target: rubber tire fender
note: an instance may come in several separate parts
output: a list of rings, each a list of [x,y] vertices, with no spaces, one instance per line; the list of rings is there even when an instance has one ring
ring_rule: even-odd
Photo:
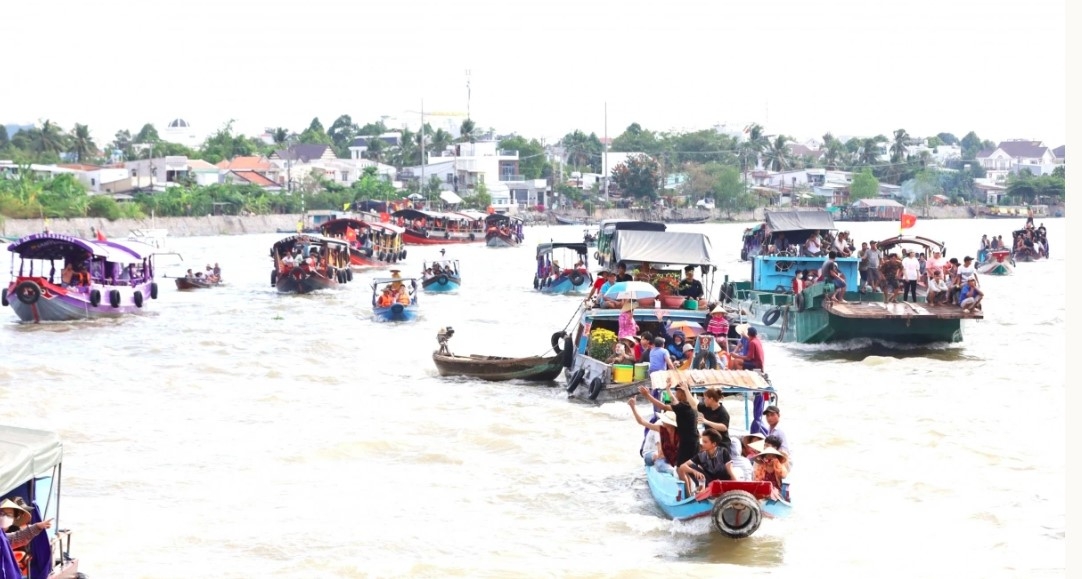
[[[89,302],[92,307],[97,307],[101,302],[101,295],[100,291],[96,289],[91,289],[89,296]]]
[[[719,532],[729,538],[740,539],[751,536],[760,526],[762,519],[762,513],[758,500],[750,492],[739,490],[732,490],[726,492],[716,499],[711,511],[711,518],[714,528]],[[748,519],[740,526],[734,526],[725,520],[724,513],[733,508],[740,508],[748,513]]]
[[[476,239],[476,234],[471,232],[469,235],[469,240],[471,241],[475,241]]]
[[[137,308],[142,308],[144,299],[142,292],[138,290],[136,290],[133,295],[134,302]]]
[[[450,237],[449,232],[445,231],[444,235],[444,239],[449,239]]]
[[[585,280],[584,276],[580,272],[576,271],[569,276],[570,282],[575,286],[581,285]]]
[[[276,270],[272,270],[271,275],[271,285],[272,287],[276,286],[276,283],[278,279],[278,271]]]
[[[572,394],[580,384],[582,382],[585,375],[585,368],[580,368],[572,374],[568,381],[567,392],[568,394]]]
[[[604,388],[604,385],[600,377],[594,377],[590,383],[590,391],[589,400],[593,401],[597,399],[601,392]]]
[[[8,292],[7,288],[3,288],[0,292],[0,305],[6,307],[10,305],[10,303],[7,296]]]
[[[780,307],[773,307],[765,313],[763,317],[763,321],[764,325],[768,326],[772,326],[781,316],[782,312]]]
[[[562,331],[558,331],[550,336],[550,344],[552,348],[555,352],[557,356],[561,355],[563,350],[561,350],[559,342],[560,339],[567,337],[566,332]]]
[[[565,368],[571,368],[574,361],[575,350],[572,336],[565,336],[564,341],[564,346],[562,354],[562,363]]]
[[[539,289],[539,285],[538,278],[535,276],[533,279],[533,288],[536,289],[534,290]]]
[[[440,284],[441,285],[446,285],[449,281],[447,276],[445,275],[440,275],[436,282]]]
[[[156,282],[152,282],[150,286],[150,299],[158,299],[158,285]]]
[[[401,253],[401,257],[403,260],[406,259],[407,255],[407,250],[403,249]]]
[[[16,286],[14,292],[20,302],[26,305],[31,305],[36,303],[41,297],[42,291],[39,285],[32,281],[23,281]]]
[[[748,259],[748,251],[746,247],[742,248],[740,256],[742,261],[747,261]]]
[[[111,307],[116,308],[120,307],[120,292],[115,289],[109,292],[109,302]]]
[[[350,283],[353,279],[353,273],[352,269],[346,269],[345,271],[346,281]]]
[[[386,262],[387,261],[387,257],[386,252],[380,252],[378,255],[378,260],[382,262]]]

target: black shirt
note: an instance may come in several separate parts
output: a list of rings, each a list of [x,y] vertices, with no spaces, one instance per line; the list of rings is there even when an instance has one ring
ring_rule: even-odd
[[[676,416],[677,426],[676,428],[679,440],[678,465],[692,459],[699,451],[699,442],[700,434],[698,428],[696,410],[687,403],[682,402],[670,405]]]
[[[629,274],[626,273],[622,274],[617,273],[616,278],[617,282],[624,282],[633,281],[633,277]]]
[[[679,283],[679,295],[695,299],[702,297],[704,293],[702,285],[700,281],[695,279],[688,280],[686,278]]]
[[[722,447],[718,447],[715,456],[711,457],[704,451],[699,452],[692,460],[692,464],[701,472],[705,475],[705,482],[709,483],[714,480],[731,480],[726,466],[731,460],[730,452],[728,448]]]
[[[704,402],[700,402],[697,407],[698,412],[703,415],[704,420],[715,423],[719,423],[724,424],[728,428],[730,421],[730,416],[724,406],[720,404],[715,410],[709,409]]]

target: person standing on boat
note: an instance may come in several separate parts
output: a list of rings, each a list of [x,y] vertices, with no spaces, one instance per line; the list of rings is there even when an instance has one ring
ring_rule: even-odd
[[[836,263],[837,253],[834,251],[829,251],[828,257],[823,266],[821,276],[824,281],[832,283],[835,289],[832,295],[831,299],[836,302],[841,303],[846,303],[844,296],[846,288],[846,279],[842,274]]]
[[[972,279],[974,282],[979,284],[979,280],[977,278],[976,268],[974,266],[972,256],[966,256],[963,260],[963,265],[957,269],[957,275],[959,276],[962,287]]]
[[[667,404],[654,397],[645,386],[639,386],[639,392],[648,399],[658,412],[671,411],[675,414],[676,422],[676,429],[679,440],[679,444],[677,460],[673,464],[682,465],[697,455],[700,449],[699,444],[698,415],[695,407],[691,404],[694,399],[686,384],[679,384],[675,393],[675,403]],[[684,480],[687,490],[693,486],[689,477],[685,476]],[[666,382],[665,393],[671,393],[671,386]]]
[[[649,364],[648,373],[652,374],[657,371],[666,370],[676,370],[675,366],[672,360],[672,357],[665,344],[665,339],[661,337],[656,337],[653,341],[653,346],[649,352]]]
[[[694,274],[695,266],[689,265],[684,268],[685,274],[685,279],[681,280],[678,286],[678,294],[685,297],[695,300],[700,299],[704,294],[703,287],[700,281],[694,278]]]
[[[882,279],[880,268],[882,260],[882,253],[876,241],[871,241],[867,255],[868,257],[868,278],[871,292],[876,292],[881,291]]]
[[[910,250],[902,261],[903,275],[904,282],[903,301],[907,301],[911,293],[913,302],[917,302],[916,292],[920,271],[920,264],[912,250]]]

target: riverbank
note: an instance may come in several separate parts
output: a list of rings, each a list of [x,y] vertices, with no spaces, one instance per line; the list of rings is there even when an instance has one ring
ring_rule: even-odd
[[[161,217],[150,220],[120,219],[113,221],[97,218],[53,219],[4,219],[0,228],[0,236],[19,237],[42,231],[46,226],[51,231],[87,238],[92,237],[91,229],[102,230],[107,237],[127,237],[133,229],[166,229],[171,237],[234,235],[273,233],[279,230],[295,230],[297,223],[303,217],[298,214],[283,214],[279,215],[178,217]]]

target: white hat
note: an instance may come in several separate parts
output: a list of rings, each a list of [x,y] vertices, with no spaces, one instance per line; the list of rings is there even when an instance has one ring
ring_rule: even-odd
[[[676,428],[677,425],[675,412],[671,411],[666,411],[659,414],[659,418],[657,422],[662,424],[666,424]]]

